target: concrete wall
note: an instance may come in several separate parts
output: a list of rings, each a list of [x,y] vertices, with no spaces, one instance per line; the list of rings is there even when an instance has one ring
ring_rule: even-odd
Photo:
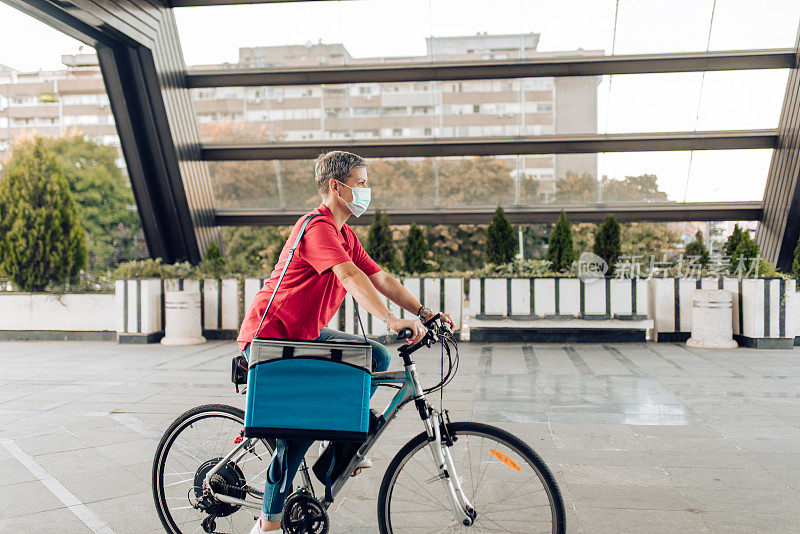
[[[0,331],[53,331],[76,332],[117,332],[116,295],[112,293],[72,294],[57,295],[44,293],[29,293],[5,292],[0,294]]]

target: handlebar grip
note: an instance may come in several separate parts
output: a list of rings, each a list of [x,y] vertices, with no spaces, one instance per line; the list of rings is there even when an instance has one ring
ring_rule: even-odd
[[[403,328],[398,332],[397,337],[398,340],[408,339],[412,337],[413,333],[412,329],[408,328]]]

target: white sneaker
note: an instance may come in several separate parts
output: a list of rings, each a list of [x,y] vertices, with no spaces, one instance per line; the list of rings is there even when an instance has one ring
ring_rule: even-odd
[[[280,528],[276,530],[264,531],[260,530],[260,519],[256,519],[256,520],[249,534],[284,534],[284,531]]]

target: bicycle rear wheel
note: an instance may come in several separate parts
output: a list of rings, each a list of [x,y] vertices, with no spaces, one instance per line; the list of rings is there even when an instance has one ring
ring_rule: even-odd
[[[382,534],[399,533],[501,532],[561,534],[565,532],[565,513],[562,497],[553,476],[538,454],[519,438],[497,427],[474,422],[455,422],[447,425],[455,444],[450,449],[456,471],[463,490],[478,515],[471,526],[464,526],[455,516],[430,448],[427,434],[421,433],[406,444],[394,458],[384,476],[379,493],[378,506],[379,527]]]
[[[190,409],[175,420],[163,435],[155,454],[152,477],[153,494],[158,514],[166,531],[173,534],[201,532],[249,533],[259,510],[221,502],[209,496],[203,496],[202,483],[206,473],[233,449],[240,440],[244,422],[244,415],[242,409],[220,404],[210,404]],[[252,446],[235,457],[212,478],[212,487],[217,491],[258,504],[260,508],[265,480],[265,475],[275,444],[266,440],[253,440]]]

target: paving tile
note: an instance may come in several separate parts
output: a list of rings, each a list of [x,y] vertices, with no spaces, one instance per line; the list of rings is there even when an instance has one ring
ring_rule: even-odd
[[[8,486],[21,483],[22,482],[28,482],[37,480],[35,476],[22,464],[11,456],[10,458],[0,460],[0,486]],[[1,446],[0,450],[4,450]]]
[[[115,462],[119,465],[130,465],[147,461],[152,461],[158,443],[151,439],[143,438],[135,441],[131,441],[122,443],[94,447],[90,448],[91,454],[99,454]]]
[[[597,484],[643,486],[670,486],[672,482],[664,469],[653,466],[617,466],[583,465],[571,466],[567,464],[562,464],[565,474],[566,480],[569,485],[576,484]]]
[[[119,497],[136,493],[141,490],[141,479],[126,467],[120,466],[110,467],[61,475],[58,480],[65,487],[83,503],[87,503]]]
[[[64,507],[63,503],[59,500],[40,482],[37,480],[0,487],[0,500],[3,504],[0,508],[0,519],[33,514],[40,512]]]
[[[582,507],[610,509],[633,509],[650,510],[655,509],[669,511],[688,511],[691,506],[685,496],[677,488],[663,487],[645,487],[629,485],[589,484],[581,484],[571,483],[569,487],[576,500],[577,506]]]
[[[77,472],[88,471],[113,467],[118,465],[115,461],[103,455],[97,453],[90,448],[85,448],[34,456],[34,460],[50,475],[57,479],[65,475]]]
[[[703,520],[701,514],[687,511],[667,511],[656,509],[640,510],[594,508],[579,508],[578,513],[580,519],[582,532],[596,534],[617,534],[621,533],[642,534],[679,534],[711,532]]]
[[[5,519],[0,519],[0,533],[9,533],[7,534],[34,532],[38,529],[42,532],[56,528],[61,532],[67,532],[71,534],[89,534],[93,532],[67,508],[59,508],[59,509],[37,512]]]
[[[707,488],[729,487],[734,488],[773,489],[780,486],[778,479],[765,469],[715,468],[688,467],[668,467],[664,468],[673,482],[676,486],[700,486]]]
[[[165,532],[156,513],[152,493],[148,491],[140,491],[140,492],[120,497],[112,498],[89,503],[87,507],[91,510],[102,520],[118,534],[132,534]]]
[[[716,534],[751,534],[761,532],[780,532],[787,533],[800,531],[800,515],[755,514],[751,513],[743,514],[732,514],[728,512],[705,512],[701,516],[705,524]]]
[[[796,491],[785,489],[750,489],[695,487],[682,487],[681,491],[693,507],[701,511],[709,511],[726,512],[739,515],[754,514],[773,514],[777,516],[800,515],[800,497]]]

